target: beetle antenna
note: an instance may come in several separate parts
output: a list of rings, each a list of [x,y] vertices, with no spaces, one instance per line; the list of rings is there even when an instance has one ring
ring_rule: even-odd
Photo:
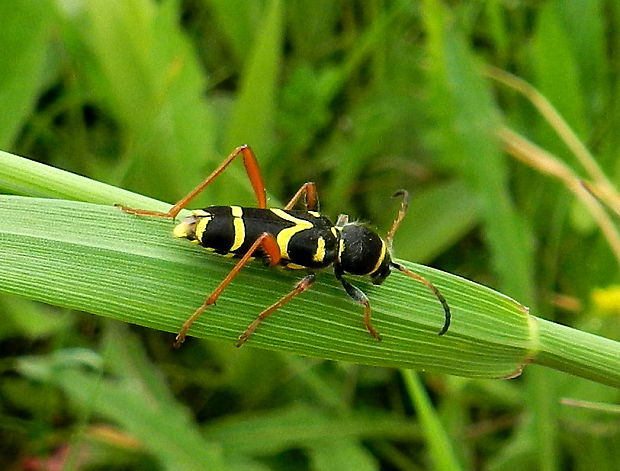
[[[386,240],[388,251],[391,251],[392,247],[393,241],[394,236],[402,221],[403,220],[409,205],[409,194],[406,190],[402,189],[394,193],[392,197],[402,196],[401,206],[399,210],[398,214],[391,227],[390,231],[387,233]]]
[[[434,285],[430,281],[418,274],[406,269],[402,265],[392,262],[391,262],[390,266],[398,270],[408,276],[422,283],[433,292],[433,293],[442,305],[444,312],[445,319],[444,324],[438,335],[442,335],[446,333],[449,328],[451,320],[451,315],[450,308],[447,302],[444,297]]]

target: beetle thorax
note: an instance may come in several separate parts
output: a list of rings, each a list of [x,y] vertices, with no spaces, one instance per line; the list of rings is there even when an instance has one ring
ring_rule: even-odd
[[[341,268],[344,272],[356,275],[370,275],[374,284],[380,284],[389,275],[391,258],[386,243],[378,234],[367,227],[356,223],[348,223],[339,227],[340,235],[338,254],[338,262]]]

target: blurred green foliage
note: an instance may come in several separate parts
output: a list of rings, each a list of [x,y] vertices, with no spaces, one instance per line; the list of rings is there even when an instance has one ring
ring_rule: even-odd
[[[508,157],[495,137],[498,127],[505,124],[552,153],[579,177],[589,180],[588,173],[536,108],[514,89],[482,76],[489,64],[524,78],[546,97],[591,151],[609,181],[618,182],[620,130],[620,5],[613,1],[593,0],[438,2],[372,1],[70,0],[7,0],[0,3],[0,148],[167,201],[176,201],[237,145],[250,143],[260,158],[272,203],[287,199],[305,180],[318,182],[323,212],[332,216],[344,211],[387,230],[394,215],[393,190],[407,188],[414,194],[411,211],[395,241],[397,256],[424,262],[498,288],[547,317],[612,338],[619,338],[618,260],[591,213],[557,180]],[[1,299],[0,464],[3,469],[43,469],[55,462],[65,462],[64,469],[355,470],[477,469],[614,470],[620,460],[620,421],[613,411],[580,409],[559,403],[562,397],[601,402],[619,401],[619,391],[535,366],[514,381],[482,381],[434,375],[424,377],[437,411],[432,410],[412,378],[402,379],[392,370],[305,359],[207,341],[191,341],[179,353],[169,350],[170,337],[93,317],[6,297]],[[197,204],[252,203],[252,192],[239,165],[207,190]],[[429,434],[439,423],[446,433]]]

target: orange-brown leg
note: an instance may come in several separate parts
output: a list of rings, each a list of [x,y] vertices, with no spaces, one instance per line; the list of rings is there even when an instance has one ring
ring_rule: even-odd
[[[280,261],[280,250],[275,237],[271,234],[267,233],[262,233],[256,240],[231,271],[205,300],[203,304],[185,321],[178,334],[173,345],[177,348],[183,343],[190,328],[194,322],[210,305],[214,304],[223,291],[232,281],[249,260],[254,252],[262,247],[268,258],[269,266],[276,266]]]
[[[444,313],[444,325],[437,335],[442,335],[446,333],[451,323],[451,312],[448,304],[444,297],[434,285],[428,280],[422,276],[407,269],[398,263],[392,262],[391,267],[395,268],[406,275],[423,284],[434,294],[443,307]]]
[[[311,273],[302,279],[291,292],[263,311],[257,317],[240,336],[236,345],[237,347],[241,347],[249,338],[254,332],[262,321],[268,317],[275,311],[291,300],[299,294],[307,290],[313,283],[315,279],[315,274]]]
[[[306,210],[311,211],[319,211],[319,204],[318,195],[316,190],[316,186],[314,182],[307,182],[300,188],[287,204],[284,209],[287,210],[293,209],[293,208],[300,198],[303,196],[305,197],[305,204]]]
[[[394,236],[402,221],[405,215],[408,208],[409,200],[409,193],[405,190],[399,190],[392,196],[394,197],[399,196],[403,197],[399,211],[397,217],[393,223],[391,228],[386,237],[387,246],[391,251]]]
[[[134,214],[148,216],[167,218],[175,218],[180,211],[184,208],[200,193],[240,154],[243,156],[244,165],[257,199],[258,208],[266,208],[266,193],[263,179],[261,174],[259,165],[255,155],[249,146],[245,145],[237,148],[204,180],[199,184],[189,193],[179,201],[167,212],[161,212],[131,208],[117,204],[123,211]]]
[[[444,313],[444,325],[437,335],[442,335],[446,333],[450,325],[451,319],[451,314],[449,306],[443,295],[439,291],[429,280],[418,274],[406,269],[401,265],[391,261],[390,266],[398,270],[408,276],[425,285],[428,289],[432,291],[443,307]],[[409,202],[409,193],[405,190],[398,190],[392,197],[402,196],[401,206],[397,216],[393,223],[391,228],[386,237],[387,249],[391,250],[395,234],[400,226],[408,208]]]

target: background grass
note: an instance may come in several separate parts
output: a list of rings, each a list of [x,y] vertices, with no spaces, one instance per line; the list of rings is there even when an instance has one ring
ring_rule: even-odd
[[[0,148],[169,202],[178,199],[238,144],[251,143],[263,165],[272,204],[285,199],[307,180],[318,182],[323,212],[332,216],[345,212],[387,230],[393,217],[390,193],[401,187],[413,192],[412,208],[395,241],[397,257],[423,262],[494,287],[529,306],[538,315],[611,338],[620,338],[618,264],[614,245],[617,199],[603,181],[617,182],[620,117],[619,92],[620,8],[614,1],[551,1],[539,4],[497,2],[440,2],[267,1],[15,0],[0,3]],[[508,381],[473,380],[435,374],[416,377],[386,369],[307,359],[208,340],[190,341],[181,351],[170,350],[170,336],[86,314],[33,303],[14,297],[1,297],[0,461],[3,467],[42,469],[47,461],[65,461],[65,469],[450,469],[615,469],[620,459],[620,424],[612,409],[578,409],[560,402],[564,398],[601,402],[618,401],[618,390],[531,365],[519,379]],[[556,131],[560,118],[550,119],[513,87],[488,76],[490,64],[532,83],[594,156],[604,178],[595,175]],[[252,194],[239,165],[205,192],[197,204],[252,204]],[[584,179],[607,206],[612,229],[604,232],[587,196],[576,194],[576,179]],[[549,152],[554,161],[534,149],[515,162],[515,142],[501,130],[505,126]],[[34,197],[19,182],[2,182],[4,192]],[[552,172],[557,163],[569,173]]]

